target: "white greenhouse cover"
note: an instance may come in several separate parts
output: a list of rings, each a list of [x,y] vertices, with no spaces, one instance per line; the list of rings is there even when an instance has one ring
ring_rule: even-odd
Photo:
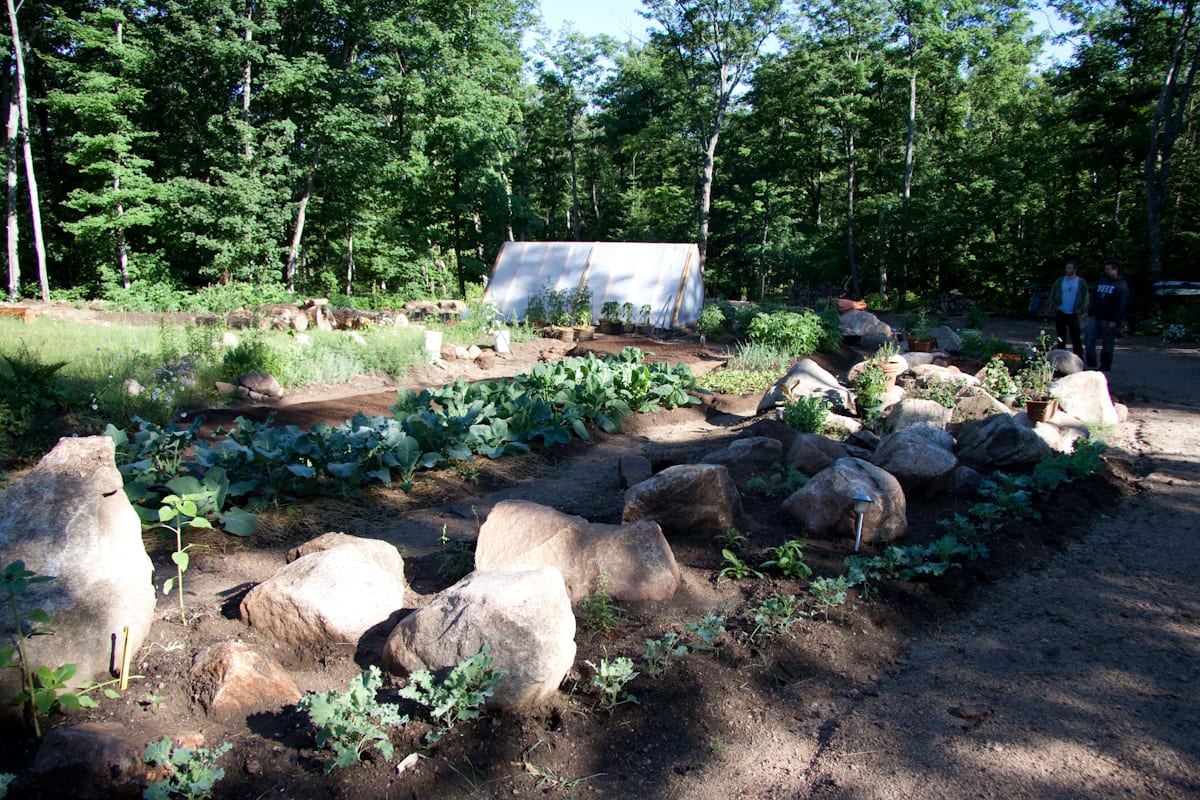
[[[495,261],[484,299],[494,303],[505,317],[523,318],[528,299],[546,289],[574,291],[586,284],[592,292],[592,320],[598,320],[603,302],[632,303],[638,315],[643,304],[651,305],[651,324],[656,328],[669,329],[697,322],[705,299],[698,249],[695,244],[665,243],[555,242],[507,242],[502,247]]]

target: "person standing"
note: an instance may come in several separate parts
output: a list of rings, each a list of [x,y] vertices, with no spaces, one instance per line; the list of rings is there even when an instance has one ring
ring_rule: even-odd
[[[1068,332],[1073,352],[1082,359],[1084,353],[1081,343],[1080,314],[1088,305],[1089,290],[1086,281],[1078,275],[1079,261],[1073,258],[1066,261],[1063,275],[1056,280],[1051,289],[1051,301],[1054,308],[1056,330],[1059,341],[1065,343]]]
[[[1118,261],[1109,259],[1104,265],[1105,277],[1096,285],[1089,313],[1091,317],[1086,338],[1086,354],[1085,361],[1088,367],[1093,369],[1097,367],[1095,346],[1098,338],[1102,340],[1099,369],[1106,372],[1111,369],[1115,345],[1115,337],[1117,330],[1124,319],[1129,297],[1129,287],[1120,274],[1120,266]]]

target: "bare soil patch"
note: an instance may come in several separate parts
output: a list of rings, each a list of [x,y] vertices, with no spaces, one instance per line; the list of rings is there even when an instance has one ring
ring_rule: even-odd
[[[401,549],[413,588],[428,594],[442,589],[440,535],[469,541],[495,502],[523,498],[602,522],[618,521],[623,504],[615,462],[624,453],[645,453],[657,466],[688,461],[747,432],[775,424],[752,416],[758,397],[713,397],[697,407],[632,418],[623,431],[525,456],[420,475],[411,491],[375,491],[361,499],[329,499],[272,510],[252,540],[212,535],[188,574],[188,601],[198,620],[184,628],[169,597],[135,666],[142,676],[123,698],[53,724],[98,720],[122,722],[137,741],[199,730],[209,745],[231,742],[216,797],[384,798],[601,797],[625,798],[1193,797],[1200,793],[1199,605],[1191,588],[1198,563],[1194,539],[1200,440],[1195,395],[1197,352],[1122,340],[1111,381],[1114,393],[1131,403],[1131,421],[1110,432],[1109,471],[1063,488],[1032,522],[1009,525],[991,540],[992,558],[933,581],[886,585],[877,593],[793,626],[792,634],[752,644],[753,608],[770,594],[805,594],[804,583],[780,579],[716,581],[721,548],[706,537],[675,537],[671,542],[685,578],[672,603],[625,604],[625,619],[613,636],[579,630],[576,668],[563,684],[561,705],[539,717],[488,714],[427,748],[419,723],[393,733],[397,757],[389,763],[376,758],[325,776],[305,715],[292,708],[240,718],[208,717],[196,702],[188,673],[194,654],[214,641],[245,640],[280,658],[304,691],[341,689],[372,661],[381,641],[299,654],[279,648],[236,619],[237,603],[248,589],[283,565],[287,547],[330,530],[383,539]],[[727,619],[716,653],[685,656],[657,680],[641,675],[630,686],[638,701],[601,711],[584,661],[643,654],[646,642],[713,612]],[[208,413],[213,426],[240,414],[303,426],[388,411],[397,387],[378,381],[349,387],[309,387],[279,403]],[[721,364],[720,351],[689,339],[637,341],[622,337],[585,343],[586,349],[604,353],[632,344],[701,372]],[[427,368],[403,381],[411,388],[522,372],[555,348],[539,340],[521,345],[489,375],[473,375],[470,367]],[[782,498],[745,492],[751,557],[800,533],[774,512]],[[938,536],[937,519],[970,501],[937,497],[908,499],[913,542]],[[840,574],[848,542],[810,540],[806,559],[818,575]],[[0,750],[0,771],[24,771],[37,749],[34,740],[6,730]],[[158,586],[172,573],[167,542],[148,535]],[[1028,342],[1037,333],[1033,324],[1007,320],[1001,337]],[[842,375],[858,354],[847,348],[824,361]],[[397,775],[395,763],[412,751],[421,755],[418,765]]]

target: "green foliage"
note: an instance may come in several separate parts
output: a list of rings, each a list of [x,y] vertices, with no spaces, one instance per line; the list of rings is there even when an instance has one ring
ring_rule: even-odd
[[[439,682],[428,670],[419,670],[409,674],[410,683],[399,691],[400,696],[417,702],[427,708],[432,722],[437,726],[426,734],[426,742],[433,744],[460,722],[477,718],[485,704],[493,695],[496,688],[503,680],[506,674],[504,670],[494,669],[489,647],[485,644],[478,653],[468,658],[453,668],[444,680]]]
[[[221,365],[222,374],[227,381],[234,383],[243,375],[253,373],[265,373],[273,375],[283,383],[287,367],[283,354],[273,346],[261,334],[253,333],[244,338],[223,354]]]
[[[724,548],[722,552],[724,566],[718,571],[717,576],[718,581],[724,578],[739,580],[749,577],[762,578],[763,574],[750,566],[730,549]]]
[[[746,481],[746,491],[765,495],[769,497],[788,497],[808,483],[809,477],[797,468],[789,465],[786,470],[781,467],[777,467],[765,476],[754,476]]]
[[[980,542],[971,543],[965,542],[947,533],[935,541],[926,545],[888,546],[880,555],[869,557],[849,555],[844,561],[848,569],[846,578],[850,586],[866,581],[884,578],[907,581],[919,576],[940,576],[964,560],[969,561],[987,557],[988,549]]]
[[[834,334],[837,329],[835,319],[833,330],[830,329],[830,321],[821,315],[807,309],[801,312],[781,311],[757,314],[748,327],[748,334],[752,341],[775,347],[795,356],[811,354],[823,350],[833,349],[840,341],[840,333]]]
[[[0,352],[0,455],[11,446],[16,438],[34,435],[46,427],[49,417],[64,406],[65,398],[58,373],[67,365],[67,361],[44,362],[23,342],[11,353]]]
[[[835,578],[824,576],[812,579],[809,586],[809,592],[815,600],[827,622],[830,607],[845,604],[850,584],[846,576],[842,575]]]
[[[174,747],[170,738],[165,735],[160,741],[148,743],[143,759],[145,763],[165,772],[165,777],[151,783],[143,791],[143,800],[166,800],[176,798],[183,800],[202,800],[211,796],[216,783],[224,777],[224,770],[217,766],[218,759],[231,749],[231,744],[226,742],[213,749]]]
[[[1050,398],[1050,384],[1053,377],[1053,367],[1049,359],[1051,347],[1050,336],[1043,330],[1041,330],[1036,344],[1026,356],[1018,373],[1016,380],[1020,395],[1027,400],[1044,400]]]
[[[830,406],[823,398],[814,396],[801,396],[787,402],[783,410],[784,422],[790,427],[800,432],[818,434],[822,432],[827,421],[830,410]]]
[[[992,356],[984,366],[981,377],[981,387],[995,398],[1017,395],[1017,386],[1004,359],[997,354]]]
[[[725,624],[725,617],[721,615],[708,614],[698,622],[691,622],[685,623],[685,629],[695,640],[695,644],[691,646],[692,650],[698,652],[713,653],[717,651],[716,639],[726,631]]]
[[[749,543],[748,539],[744,535],[740,534],[736,528],[729,528],[714,537],[714,540],[718,542],[724,549],[730,550],[736,553],[745,549]]]
[[[325,762],[325,773],[331,772],[334,767],[348,767],[358,762],[369,747],[374,747],[385,760],[391,760],[394,749],[389,737],[389,729],[406,724],[409,719],[400,713],[398,705],[378,702],[377,695],[382,683],[381,671],[378,666],[371,665],[368,671],[353,678],[346,692],[331,691],[325,694],[307,693],[297,704],[297,708],[307,714],[316,731],[317,748],[331,747],[336,757]]]
[[[456,582],[471,572],[474,568],[474,547],[472,542],[465,540],[456,540],[448,538],[446,526],[443,527],[439,542],[439,555],[438,576],[452,583]]]
[[[3,798],[7,796],[8,789],[12,782],[15,780],[16,776],[10,773],[0,773],[0,798]]]
[[[696,327],[700,333],[708,337],[717,337],[727,332],[727,323],[724,309],[720,305],[713,303],[706,303],[703,307]]]
[[[39,716],[48,713],[55,704],[57,697],[57,685],[74,674],[75,664],[67,665],[54,671],[48,676],[38,676],[38,669],[29,660],[25,645],[27,639],[37,635],[46,635],[52,633],[50,616],[42,609],[32,609],[23,616],[18,607],[18,598],[25,594],[32,586],[53,580],[53,576],[43,576],[26,569],[23,561],[17,560],[7,565],[0,579],[0,585],[4,589],[14,633],[15,644],[0,647],[0,668],[14,667],[21,669],[23,689],[14,700],[14,704],[28,703],[37,737],[41,736]],[[50,689],[40,682],[39,677],[48,677],[52,679]]]
[[[915,383],[907,389],[907,397],[931,400],[949,409],[953,409],[957,406],[958,393],[964,385],[962,381],[936,376],[930,376],[922,383]]]
[[[610,595],[610,575],[603,571],[596,577],[593,591],[579,600],[578,609],[584,627],[596,633],[608,633],[615,630],[624,616],[624,611]]]
[[[660,639],[646,639],[646,650],[643,656],[643,670],[650,678],[657,678],[664,674],[671,663],[687,654],[689,649],[683,644],[679,634],[673,631],[665,634]]]
[[[776,568],[784,577],[800,579],[807,578],[812,574],[812,570],[804,561],[803,547],[806,543],[802,540],[790,540],[778,546],[770,548],[766,551],[770,558],[759,565],[761,569]]]
[[[175,535],[176,548],[171,557],[177,568],[177,575],[164,583],[163,590],[164,595],[169,595],[174,587],[177,591],[182,623],[186,626],[188,622],[184,597],[183,575],[190,566],[190,550],[198,545],[192,544],[184,545],[182,541],[182,531],[184,527],[203,529],[211,528],[211,523],[200,513],[199,504],[213,502],[210,493],[201,487],[199,491],[181,495],[171,494],[164,497],[158,511],[159,525]]]
[[[727,367],[710,371],[697,380],[709,391],[733,395],[744,395],[761,393],[774,384],[778,378],[778,373],[773,371],[743,369]]]
[[[589,660],[585,662],[593,671],[591,686],[600,692],[599,704],[601,708],[610,711],[618,705],[626,703],[638,703],[637,698],[626,689],[626,685],[638,676],[631,659],[623,656],[610,661],[602,657],[597,665]]]
[[[1012,354],[1016,353],[1016,347],[1008,341],[1000,340],[990,336],[986,338],[977,334],[967,334],[962,337],[961,352],[975,358],[984,359],[989,359],[996,355],[1007,354]]]
[[[884,375],[881,367],[876,363],[868,362],[855,378],[854,385],[856,400],[860,413],[866,410],[877,408],[882,401],[882,397],[885,390]]]
[[[802,603],[793,595],[772,595],[761,602],[754,610],[754,627],[748,639],[751,643],[756,644],[773,637],[788,633],[793,625],[805,616]]]

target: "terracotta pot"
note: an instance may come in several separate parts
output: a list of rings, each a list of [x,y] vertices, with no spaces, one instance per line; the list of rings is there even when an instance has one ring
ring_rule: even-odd
[[[907,340],[910,351],[915,352],[920,352],[925,353],[932,352],[936,346],[936,339],[919,340],[909,336]]]
[[[896,360],[890,360],[880,365],[884,375],[884,380],[885,390],[889,391],[896,386],[897,377],[902,373],[903,367],[900,361]]]
[[[588,341],[594,339],[595,330],[590,326],[574,326],[574,341]]]
[[[1026,413],[1029,419],[1034,422],[1046,421],[1053,417],[1057,410],[1057,400],[1052,399],[1048,400],[1027,400],[1025,406]]]

